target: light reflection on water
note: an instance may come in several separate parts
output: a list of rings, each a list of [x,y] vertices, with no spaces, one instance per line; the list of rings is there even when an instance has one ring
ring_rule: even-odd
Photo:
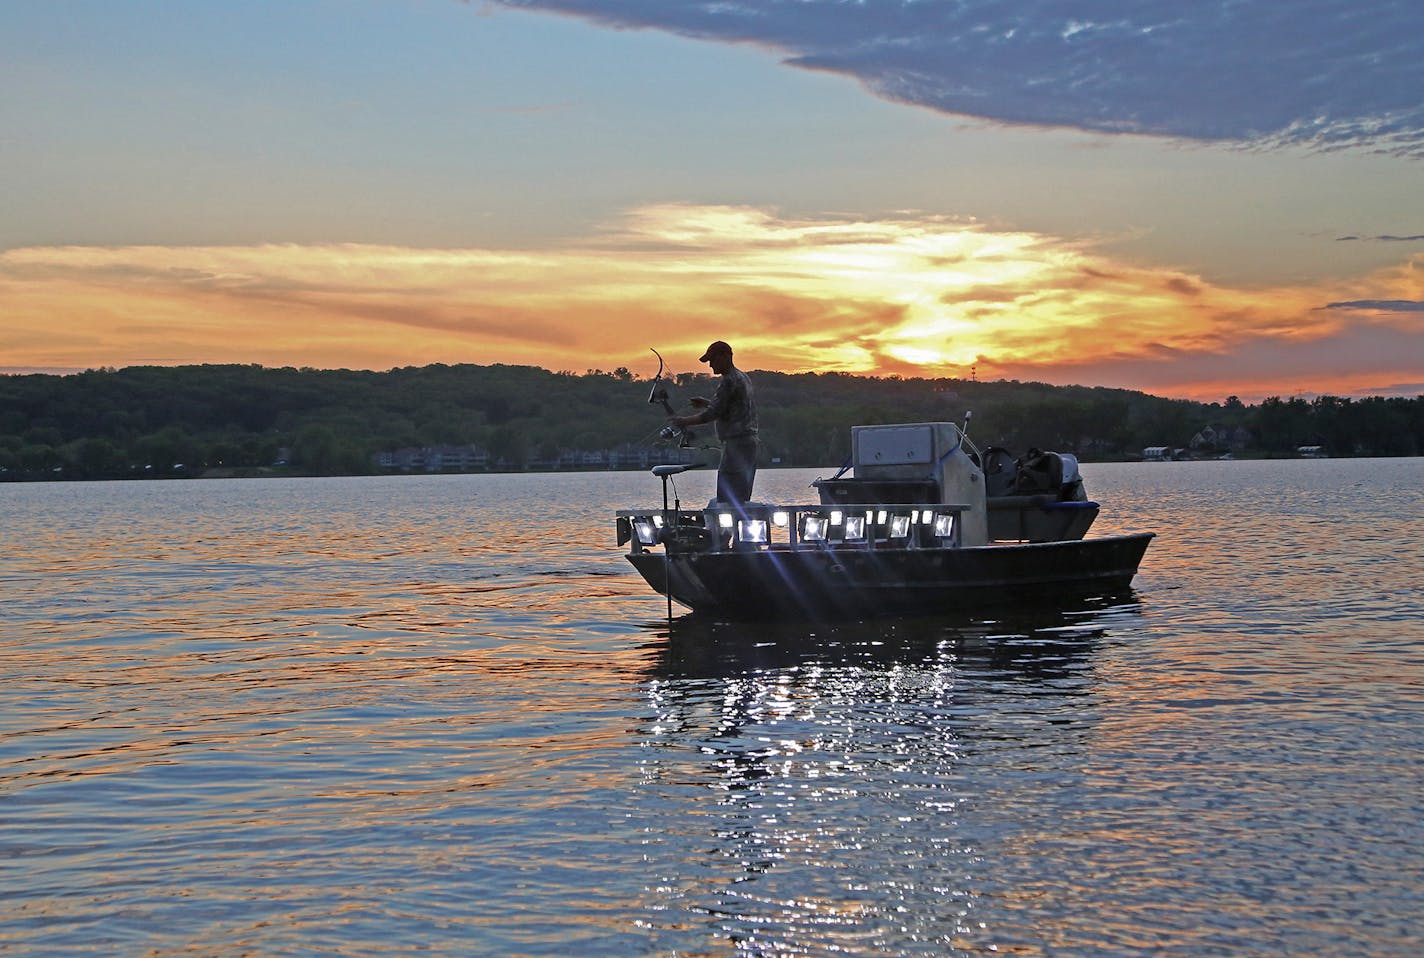
[[[1424,577],[1424,461],[1089,465],[1090,492],[1105,504],[1100,531],[1158,531],[1132,595],[1062,608],[1012,610],[987,616],[809,627],[664,620],[663,599],[648,592],[612,546],[612,509],[661,499],[656,481],[641,474],[0,486],[0,590],[0,949],[15,953],[202,954],[940,954],[1410,954],[1421,937],[1424,658],[1418,644]],[[759,477],[762,497],[799,502],[813,473],[787,471]],[[683,501],[706,499],[711,474],[680,478]]]

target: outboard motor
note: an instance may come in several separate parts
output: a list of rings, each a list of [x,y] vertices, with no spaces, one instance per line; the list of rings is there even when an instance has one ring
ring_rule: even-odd
[[[1053,495],[1061,501],[1082,501],[1086,498],[1077,458],[1072,455],[1030,449],[1026,455],[1018,461],[1015,479],[1014,493],[1020,495]]]
[[[1064,453],[1058,454],[1062,462],[1062,481],[1060,487],[1059,497],[1061,501],[1086,501],[1087,497],[1083,480],[1079,470],[1079,464],[1076,456]]]
[[[1056,455],[1031,448],[1017,463],[1015,483],[1015,494],[1032,495],[1056,493],[1061,483],[1062,466],[1061,461]]]

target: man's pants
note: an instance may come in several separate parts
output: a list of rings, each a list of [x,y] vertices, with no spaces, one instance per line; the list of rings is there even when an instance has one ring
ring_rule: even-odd
[[[722,502],[735,505],[750,501],[757,465],[758,441],[755,437],[740,437],[724,440],[717,477],[717,499]]]

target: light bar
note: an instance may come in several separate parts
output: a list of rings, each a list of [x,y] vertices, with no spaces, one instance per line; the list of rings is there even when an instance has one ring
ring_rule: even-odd
[[[737,536],[739,541],[744,543],[765,544],[768,540],[768,522],[763,519],[746,519],[738,522]]]
[[[802,516],[800,531],[800,537],[802,541],[815,542],[824,542],[827,537],[829,523],[826,517],[818,515],[808,515]]]

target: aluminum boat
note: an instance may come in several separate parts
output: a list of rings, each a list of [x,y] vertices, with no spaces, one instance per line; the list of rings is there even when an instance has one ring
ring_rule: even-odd
[[[1038,601],[1058,596],[1114,593],[1128,591],[1153,533],[1087,538],[1100,504],[1087,499],[1075,457],[1035,450],[1018,459],[1002,448],[976,449],[959,423],[937,422],[852,427],[852,473],[815,481],[819,502],[803,505],[709,503],[699,510],[668,503],[668,479],[692,466],[664,465],[651,470],[663,483],[663,507],[617,510],[618,545],[628,545],[627,559],[655,591],[699,614],[730,618],[854,618],[975,610],[995,604]]]

